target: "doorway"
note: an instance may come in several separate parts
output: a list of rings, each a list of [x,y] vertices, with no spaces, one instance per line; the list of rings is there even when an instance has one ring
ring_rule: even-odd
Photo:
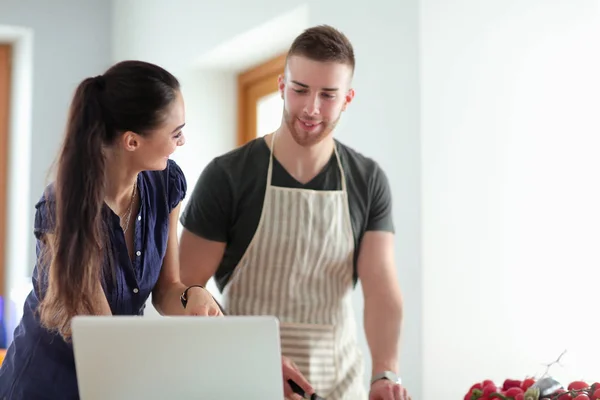
[[[240,74],[238,78],[238,126],[237,145],[241,146],[254,139],[272,132],[279,127],[282,115],[283,104],[278,87],[278,76],[284,73],[286,54],[283,54]]]
[[[5,271],[6,267],[5,263],[6,239],[7,203],[8,159],[9,153],[8,148],[10,100],[10,93],[11,89],[10,84],[11,79],[12,57],[12,47],[8,44],[0,44],[0,296],[6,299],[5,292]]]

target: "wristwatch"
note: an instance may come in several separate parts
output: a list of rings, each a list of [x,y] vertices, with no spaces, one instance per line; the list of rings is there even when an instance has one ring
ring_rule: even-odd
[[[371,380],[371,384],[379,380],[386,379],[384,380],[389,380],[394,383],[397,384],[401,384],[401,378],[395,373],[391,371],[384,371],[382,372],[374,375]]]

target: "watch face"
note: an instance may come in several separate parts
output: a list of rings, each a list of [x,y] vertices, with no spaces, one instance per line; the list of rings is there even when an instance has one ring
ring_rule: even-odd
[[[398,379],[397,375],[392,372],[386,372],[386,378],[394,382],[397,382],[398,380]]]

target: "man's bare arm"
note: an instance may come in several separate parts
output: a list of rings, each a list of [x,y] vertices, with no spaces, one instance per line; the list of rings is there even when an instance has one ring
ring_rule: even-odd
[[[226,243],[222,242],[211,241],[198,236],[184,228],[180,240],[180,249],[179,253],[180,261],[180,277],[182,282],[186,285],[201,285],[205,286],[208,281],[216,272],[221,262],[226,247]]]
[[[374,374],[384,371],[391,371],[398,373],[399,366],[398,354],[402,321],[402,299],[394,258],[394,233],[378,231],[366,231],[361,244],[358,261],[358,275],[361,282],[364,298],[364,322],[365,332],[372,358],[372,373]]]

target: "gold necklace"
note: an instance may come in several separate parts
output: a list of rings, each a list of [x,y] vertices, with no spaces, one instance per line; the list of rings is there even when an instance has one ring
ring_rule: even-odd
[[[132,206],[134,201],[135,195],[136,194],[137,182],[135,182],[133,186],[132,194],[129,206],[126,212],[127,216],[125,223],[126,223],[125,227],[121,226],[123,230],[123,233],[126,233],[128,229],[132,210]]]

